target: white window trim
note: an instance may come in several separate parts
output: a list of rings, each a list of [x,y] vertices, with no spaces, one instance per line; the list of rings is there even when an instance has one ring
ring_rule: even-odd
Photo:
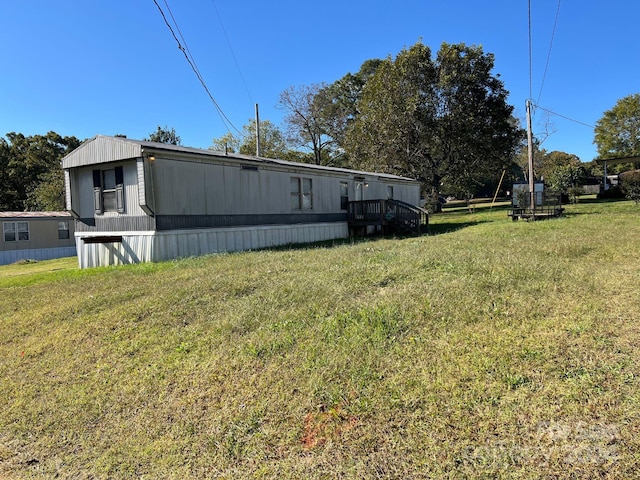
[[[297,182],[297,187],[296,192],[292,190],[290,194],[292,198],[296,197],[296,206],[294,207],[292,202],[291,207],[293,211],[308,211],[313,210],[314,199],[313,198],[313,179],[308,177],[289,177]],[[310,185],[310,189],[308,193],[304,193],[304,184],[305,180],[308,180]],[[309,202],[309,206],[305,208],[305,196],[308,196]]]
[[[19,242],[26,242],[30,241],[30,225],[28,221],[12,221],[10,222],[3,222],[3,241],[8,243]],[[6,234],[8,230],[7,225],[12,225],[13,227],[14,240],[6,240]],[[20,224],[26,225],[26,229],[27,239],[20,239],[20,233],[25,233],[25,230],[20,230]]]

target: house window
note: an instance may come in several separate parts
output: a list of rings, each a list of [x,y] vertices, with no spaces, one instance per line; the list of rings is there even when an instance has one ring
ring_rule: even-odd
[[[4,222],[3,225],[4,241],[7,242],[11,242],[16,241],[16,226],[14,222]]]
[[[312,179],[297,177],[291,177],[290,181],[291,195],[291,206],[292,210],[312,210],[313,208]]]
[[[4,222],[3,225],[4,242],[25,241],[30,241],[29,222]]]
[[[387,185],[387,199],[393,199],[394,197],[394,187],[391,185]]]
[[[125,213],[123,175],[123,167],[119,166],[112,169],[98,170],[93,170],[94,196],[94,209],[96,214],[102,214],[105,212],[114,212]]]
[[[115,169],[111,169],[107,170],[102,170],[102,181],[103,207],[105,212],[110,212],[108,211],[116,212],[116,190]]]
[[[61,240],[65,239],[69,239],[69,222],[67,221],[59,221],[58,224],[58,238]]]
[[[341,209],[343,210],[347,210],[348,208],[348,182],[340,182],[340,201]]]

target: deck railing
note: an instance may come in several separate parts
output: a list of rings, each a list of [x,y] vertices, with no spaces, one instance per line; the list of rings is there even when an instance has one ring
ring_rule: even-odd
[[[418,234],[427,232],[428,228],[428,212],[421,208],[402,201],[391,199],[379,199],[348,202],[348,220],[350,228],[372,226],[380,226],[384,232],[395,231]]]

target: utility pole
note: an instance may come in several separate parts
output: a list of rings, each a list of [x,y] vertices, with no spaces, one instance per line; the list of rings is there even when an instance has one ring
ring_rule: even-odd
[[[535,190],[533,153],[532,127],[531,124],[531,101],[527,99],[526,104],[527,128],[528,152],[529,184],[530,196],[530,207],[532,213],[535,209]]]
[[[256,102],[255,106],[255,110],[256,130],[256,156],[259,157],[261,156],[260,139],[260,129],[259,112],[258,105]]]

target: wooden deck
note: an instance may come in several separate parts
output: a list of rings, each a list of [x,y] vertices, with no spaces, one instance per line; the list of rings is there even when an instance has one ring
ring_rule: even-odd
[[[428,212],[421,208],[401,201],[390,199],[385,200],[381,199],[348,202],[348,223],[351,236],[366,235],[370,226],[375,231],[383,234],[396,233],[422,234],[428,232]]]

